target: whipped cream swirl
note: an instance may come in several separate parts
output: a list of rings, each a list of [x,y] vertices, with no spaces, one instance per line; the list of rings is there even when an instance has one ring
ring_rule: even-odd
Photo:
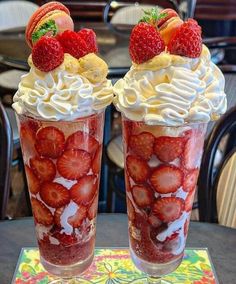
[[[181,125],[185,123],[200,122],[207,122],[211,120],[215,120],[226,111],[227,106],[226,95],[224,91],[225,82],[223,74],[215,64],[211,62],[210,52],[204,45],[200,58],[193,59],[174,55],[164,52],[145,63],[137,65],[133,64],[130,70],[123,79],[121,79],[114,85],[114,92],[116,96],[114,102],[118,110],[122,112],[127,118],[138,121],[143,121],[148,124],[155,124],[175,126]]]
[[[14,97],[13,107],[18,114],[25,114],[47,120],[57,121],[60,120],[72,120],[81,117],[91,115],[102,110],[112,102],[113,94],[111,82],[105,78],[102,82],[92,83],[85,77],[78,73],[74,74],[60,68],[47,73],[41,72],[32,66],[29,73],[23,76],[19,85],[18,90]]]

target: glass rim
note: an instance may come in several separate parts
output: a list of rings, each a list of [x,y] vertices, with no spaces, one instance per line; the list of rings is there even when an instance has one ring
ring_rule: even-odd
[[[148,124],[144,121],[140,120],[133,120],[126,117],[128,116],[125,116],[122,112],[121,114],[122,120],[126,120],[131,122],[142,123],[151,127],[154,126],[152,127],[156,126],[163,127],[175,128],[188,127],[188,126],[190,127],[196,125],[207,125],[212,121],[203,122],[205,121],[199,122],[187,122],[183,124],[179,125],[173,125],[157,124]]]
[[[20,114],[15,111],[15,115],[18,117],[23,117],[32,120],[37,120],[42,121],[46,123],[74,123],[85,120],[90,119],[92,119],[96,117],[101,114],[103,114],[105,113],[105,109],[103,109],[95,113],[91,114],[87,116],[84,116],[76,118],[73,120],[54,120],[44,119],[40,117],[32,116],[29,114],[24,114],[26,113]]]

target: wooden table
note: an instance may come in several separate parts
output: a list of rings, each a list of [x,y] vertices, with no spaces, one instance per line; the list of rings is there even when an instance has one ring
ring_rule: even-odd
[[[187,242],[187,247],[201,247],[208,248],[213,261],[220,284],[235,284],[236,274],[235,263],[236,265],[236,230],[213,224],[194,222],[190,224],[189,236]],[[31,217],[12,221],[4,221],[0,222],[0,284],[9,284],[11,282],[19,254],[22,247],[29,247],[36,246],[36,241],[33,220]],[[128,247],[127,214],[117,214],[98,214],[96,246],[101,247]]]

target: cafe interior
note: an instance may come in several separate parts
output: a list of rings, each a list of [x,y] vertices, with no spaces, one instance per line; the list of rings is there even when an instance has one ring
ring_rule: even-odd
[[[190,224],[186,248],[207,248],[212,266],[211,277],[207,274],[195,280],[176,280],[168,283],[212,283],[235,284],[236,274],[235,266],[236,260],[236,51],[236,0],[165,0],[103,1],[72,1],[58,1],[66,6],[74,23],[74,30],[91,29],[95,32],[98,49],[98,55],[108,66],[107,78],[113,87],[124,77],[134,63],[130,56],[130,36],[134,27],[146,11],[156,8],[160,11],[173,8],[184,22],[193,17],[202,28],[202,43],[209,49],[212,61],[221,71],[225,79],[224,91],[227,99],[227,110],[216,120],[212,120],[207,124],[203,144],[203,151],[196,189],[192,197]],[[18,279],[22,266],[18,265],[19,272],[15,272],[21,248],[37,247],[33,221],[32,204],[32,198],[29,192],[29,179],[22,152],[22,140],[19,123],[12,106],[13,100],[23,76],[30,72],[29,57],[32,52],[25,39],[25,30],[31,16],[41,6],[50,1],[1,0],[0,5],[0,283],[116,283],[163,283],[159,282],[132,282],[128,279],[118,280],[109,275],[110,279],[91,282],[52,282],[44,280],[29,280],[30,270]],[[125,167],[130,168],[125,157],[127,150],[123,147],[124,135],[125,122],[119,107],[115,103],[106,106],[101,153],[101,157],[96,248],[128,248],[128,219],[131,220],[129,208],[127,218],[127,207],[130,200],[126,201],[130,185],[125,174]],[[134,200],[145,198],[147,193],[146,189],[135,197],[134,185],[133,190]],[[151,215],[149,206],[145,212]],[[133,148],[137,146],[134,139]],[[36,276],[38,270],[34,267]],[[167,198],[172,198],[170,193]]]

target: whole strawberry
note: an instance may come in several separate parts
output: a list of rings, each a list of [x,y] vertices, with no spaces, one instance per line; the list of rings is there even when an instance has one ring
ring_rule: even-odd
[[[62,46],[65,53],[68,53],[74,57],[78,59],[84,56],[89,53],[88,50],[86,43],[79,35],[79,34],[75,32],[70,30],[66,30],[61,34],[57,36],[58,41],[59,41]]]
[[[176,31],[173,35],[169,42],[168,47],[169,53],[184,56],[191,58],[196,58],[200,56],[202,49],[202,45],[201,28],[194,19],[189,19],[181,25]]]
[[[96,36],[95,32],[91,29],[84,28],[78,32],[79,36],[86,42],[87,48],[89,53],[97,53],[98,51],[97,43],[96,40]]]
[[[141,22],[133,28],[130,38],[129,51],[132,61],[138,64],[145,62],[149,60],[159,54],[165,49],[165,45],[163,40],[161,37],[159,32],[158,32],[156,27],[150,24],[145,22]]]
[[[63,62],[64,58],[64,54],[63,49],[59,42],[55,38],[46,36],[42,36],[33,47],[32,52],[32,60],[36,68],[37,68],[41,71],[45,72],[49,72],[57,67]]]

